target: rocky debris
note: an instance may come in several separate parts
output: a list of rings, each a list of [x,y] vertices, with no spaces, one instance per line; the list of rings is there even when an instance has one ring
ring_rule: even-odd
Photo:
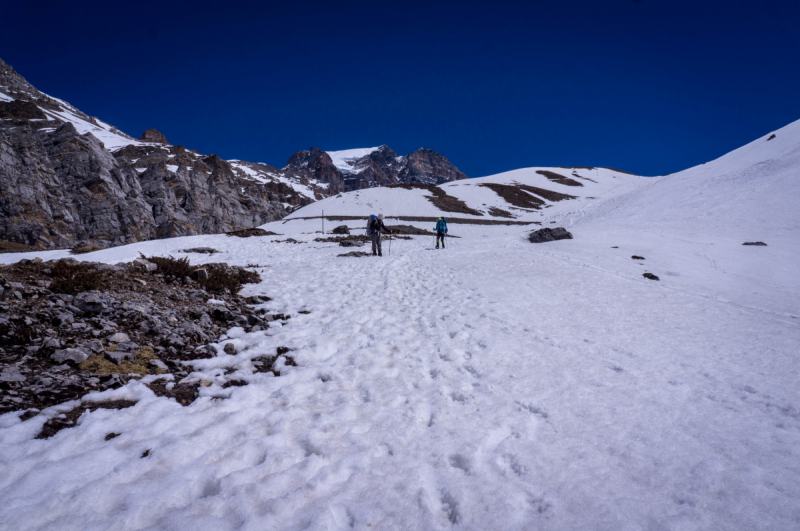
[[[551,228],[547,227],[532,232],[529,236],[529,241],[532,243],[540,243],[573,238],[572,234],[562,227]]]
[[[757,241],[759,242],[746,242],[741,245],[754,246],[767,246],[767,244],[763,242]]]
[[[146,385],[158,396],[172,398],[182,405],[187,406],[193,402],[199,395],[199,391],[200,383],[176,383],[161,379]]]
[[[648,279],[658,281],[660,280],[659,277],[653,274],[648,272],[643,274],[643,277]]]
[[[769,141],[777,137],[776,136],[775,134],[771,134],[770,137],[768,137],[767,141]]]
[[[631,256],[631,258],[635,260],[644,260],[645,258],[641,256],[635,255]]]
[[[246,331],[265,329],[273,319],[286,322],[290,315],[267,313],[267,309],[255,307],[271,299],[265,296],[242,298],[236,295],[242,283],[261,281],[256,273],[222,263],[208,264],[209,278],[203,283],[181,276],[183,264],[195,270],[187,261],[152,257],[146,261],[157,265],[152,271],[130,262],[113,265],[87,262],[79,263],[70,257],[58,261],[24,260],[10,266],[0,266],[0,414],[23,410],[37,411],[66,401],[78,399],[90,392],[120,387],[131,378],[154,374],[172,374],[177,381],[189,375],[190,369],[181,362],[212,357],[217,353],[212,345],[232,327],[241,326]],[[92,284],[94,289],[86,290],[84,284]]]
[[[364,245],[364,242],[355,241],[351,240],[343,240],[339,242],[339,245],[343,247],[359,247]]]
[[[330,232],[333,234],[344,235],[348,235],[350,234],[350,230],[348,226],[346,225],[342,225],[335,228]]]
[[[218,250],[208,247],[198,247],[194,248],[185,249],[181,252],[188,253],[214,254],[219,252]]]
[[[162,133],[155,129],[152,128],[148,130],[143,132],[139,140],[145,142],[155,143],[167,145],[171,145]]]
[[[252,228],[248,229],[244,229],[225,233],[229,236],[245,237],[262,236],[279,236],[279,234],[273,232],[258,228]]]
[[[358,251],[352,251],[350,252],[337,255],[339,257],[363,257],[370,256],[371,253],[364,252]]]

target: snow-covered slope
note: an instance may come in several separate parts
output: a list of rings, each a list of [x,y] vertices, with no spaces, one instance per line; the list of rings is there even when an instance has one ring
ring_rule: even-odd
[[[337,195],[309,205],[292,213],[287,219],[311,218],[323,215],[362,218],[379,213],[392,217],[436,217],[441,216],[482,221],[496,221],[545,222],[558,213],[564,214],[578,211],[604,198],[617,196],[646,185],[649,179],[606,168],[557,168],[535,167],[511,171],[491,176],[451,182],[438,186],[446,195],[462,201],[473,213],[462,210],[445,210],[429,199],[434,194],[427,188],[401,186],[358,190]],[[506,200],[501,194],[510,192],[520,194],[523,200],[532,201],[527,207],[519,206],[519,199]],[[493,189],[495,184],[506,188]]]
[[[417,187],[364,190],[324,200],[264,227],[282,235],[243,239],[217,235],[149,241],[78,256],[110,263],[155,254],[182,256],[181,249],[209,245],[222,253],[191,260],[258,265],[265,281],[244,291],[274,297],[264,308],[292,314],[291,320],[251,334],[234,327],[216,341],[220,356],[192,362],[192,379],[210,381],[194,404],[184,408],[137,383],[85,399],[127,398],[139,401],[132,409],[86,413],[78,425],[46,440],[34,440],[46,419],[71,406],[51,408],[23,423],[13,413],[0,418],[0,522],[10,529],[620,529],[732,529],[795,530],[800,522],[800,357],[800,290],[797,227],[798,123],[712,162],[662,179],[646,179],[605,170],[575,170],[582,187],[556,183],[533,168],[441,187],[483,215],[456,214],[465,220],[530,221],[568,226],[575,239],[534,245],[524,238],[536,226],[455,224],[446,250],[434,251],[427,236],[384,243],[383,258],[341,258],[337,243],[316,241],[321,222],[308,214],[363,216],[380,210],[387,215],[429,217],[441,214]],[[484,182],[528,193],[517,184],[573,195],[577,199],[547,200],[538,209],[518,210]],[[252,371],[251,358],[274,354],[278,346],[290,347],[298,367],[282,367],[280,378]],[[490,207],[507,210],[514,218],[489,215]],[[222,387],[232,378],[250,382],[242,387]],[[572,178],[571,169],[539,169]],[[748,240],[764,240],[766,247],[741,246]],[[223,354],[225,343],[235,344],[238,354]],[[659,275],[658,283],[641,277],[645,270]],[[37,253],[46,260],[66,253]],[[0,255],[0,261],[18,260],[22,256]]]

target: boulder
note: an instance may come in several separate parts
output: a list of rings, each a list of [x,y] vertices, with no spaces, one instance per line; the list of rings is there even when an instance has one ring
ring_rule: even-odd
[[[100,296],[97,292],[91,291],[88,291],[77,294],[74,298],[72,304],[74,306],[86,314],[95,315],[102,313],[106,308],[106,300]]]
[[[644,273],[643,276],[644,277],[648,279],[658,281],[660,280],[659,277],[653,274],[648,272],[649,273]]]
[[[532,243],[540,243],[565,239],[571,239],[574,237],[564,227],[557,227],[555,228],[545,228],[532,232],[529,236],[529,241]]]
[[[209,276],[207,270],[203,268],[199,268],[191,272],[190,277],[191,279],[196,281],[201,280],[207,280]]]
[[[157,270],[157,265],[154,263],[142,258],[138,258],[133,261],[134,267],[150,272]]]
[[[185,253],[191,253],[212,254],[220,252],[215,249],[208,247],[197,247],[193,248],[185,249],[182,251]]]
[[[104,354],[104,358],[109,361],[119,366],[123,361],[128,360],[135,360],[136,356],[134,353],[130,352],[106,351]]]
[[[342,225],[335,228],[331,231],[332,234],[349,235],[350,231],[349,229],[346,225]]]
[[[121,332],[117,332],[108,337],[107,339],[109,343],[125,343],[130,342],[130,337],[125,333]]]
[[[67,361],[71,361],[77,364],[81,363],[87,359],[91,355],[91,351],[89,349],[81,347],[77,347],[75,348],[59,349],[55,351],[51,357],[56,363],[63,363]]]

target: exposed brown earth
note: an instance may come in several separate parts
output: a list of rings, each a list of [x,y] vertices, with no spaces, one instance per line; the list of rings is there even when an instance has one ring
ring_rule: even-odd
[[[568,186],[578,186],[582,187],[583,185],[579,182],[559,174],[546,170],[537,170],[536,173],[545,176],[549,180],[556,183]]]
[[[390,186],[389,188],[420,189],[426,190],[432,194],[425,197],[429,200],[438,208],[444,212],[451,212],[479,216],[483,216],[483,213],[468,207],[465,202],[455,197],[448,195],[441,187],[416,183],[403,183]]]
[[[529,209],[538,209],[545,204],[542,200],[527,193],[521,190],[521,186],[499,184],[497,183],[483,183],[479,185],[492,190],[507,202],[517,207]]]

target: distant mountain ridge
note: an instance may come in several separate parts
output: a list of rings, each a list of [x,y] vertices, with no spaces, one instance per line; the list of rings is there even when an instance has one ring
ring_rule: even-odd
[[[447,157],[430,149],[421,148],[404,157],[399,155],[386,145],[373,148],[327,152],[313,147],[306,151],[298,151],[292,155],[283,170],[303,173],[330,184],[340,191],[350,191],[365,188],[405,183],[413,183],[437,185],[456,180],[467,179],[466,175],[453,165]]]
[[[43,94],[0,58],[0,240],[42,249],[65,248],[88,244],[105,248],[150,239],[229,231],[256,226],[282,218],[299,207],[343,191],[406,182],[436,184],[466,177],[445,156],[424,148],[401,158],[387,146],[366,150],[365,155],[351,159],[333,153],[338,166],[327,152],[315,148],[295,153],[282,170],[264,163],[229,160],[171,144],[156,128],[144,132],[139,140],[59,99]]]

